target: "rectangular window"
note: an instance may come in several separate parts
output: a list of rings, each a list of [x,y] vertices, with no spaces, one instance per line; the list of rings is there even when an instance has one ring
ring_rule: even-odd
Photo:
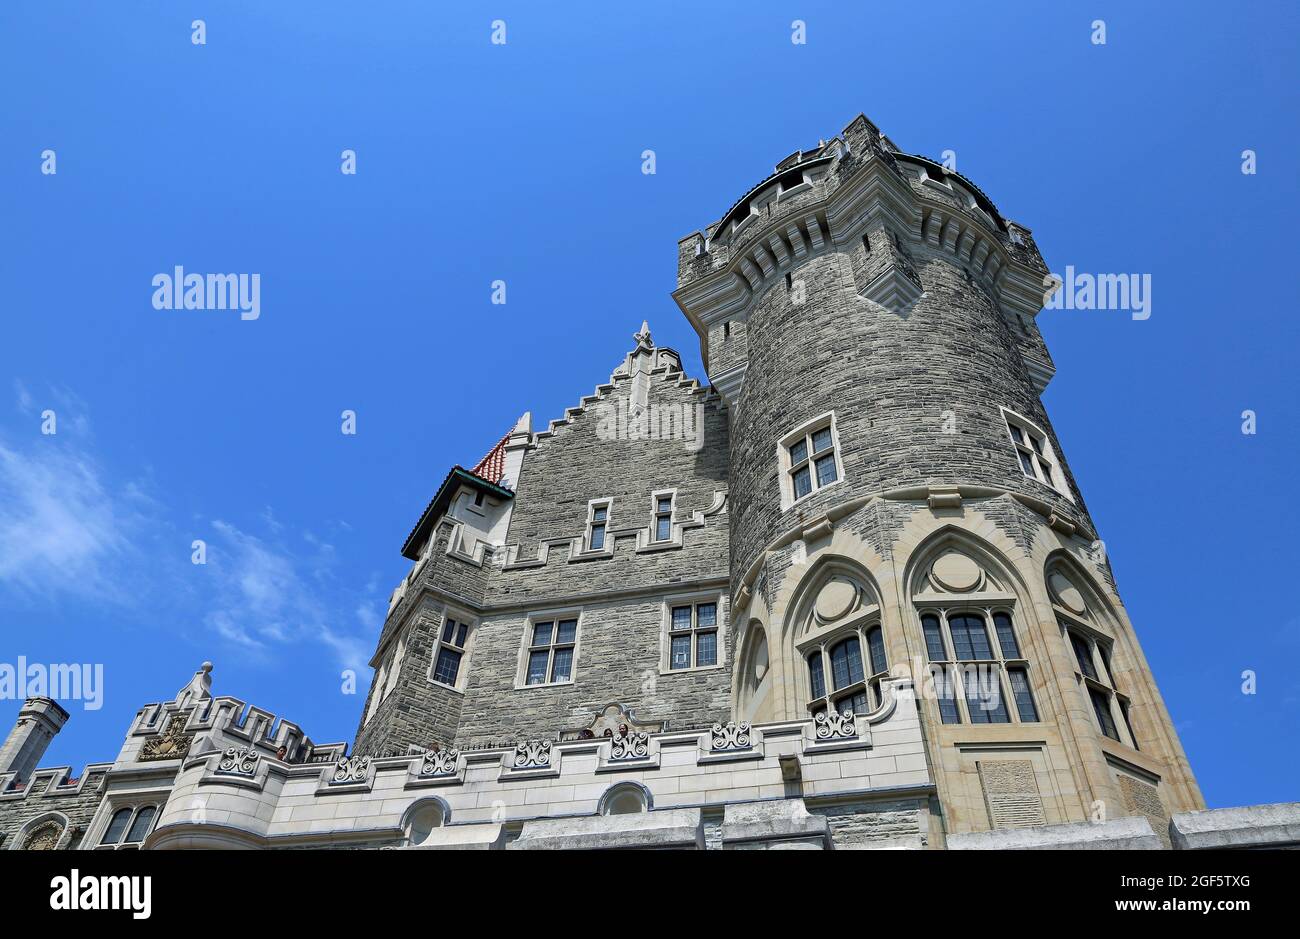
[[[1003,659],[1017,659],[1022,658],[1015,635],[1010,615],[1004,613],[995,613],[993,618]]]
[[[973,724],[984,723],[1009,723],[1010,719],[999,678],[999,669],[995,667],[981,666],[968,666],[962,676],[968,713]]]
[[[1019,719],[1022,723],[1031,722],[1037,722],[1039,718],[1034,703],[1026,671],[1022,668],[1012,668],[1007,670]]]
[[[1099,726],[1104,735],[1119,742],[1120,738],[1110,708],[1110,694],[1089,686],[1088,691]]]
[[[1076,633],[1070,632],[1069,637],[1078,664],[1081,672],[1085,677],[1095,680],[1098,678],[1091,652],[1090,643]]]
[[[601,551],[605,549],[610,510],[610,502],[592,502],[589,508],[589,516],[587,536],[587,551]]]
[[[674,497],[670,495],[655,495],[654,500],[654,541],[671,541],[672,533],[672,518]]]
[[[435,680],[448,685],[454,686],[457,681],[462,654],[449,647],[443,647],[439,652],[434,674]]]
[[[696,666],[716,665],[717,661],[717,636],[716,632],[697,633],[696,656]]]
[[[524,683],[531,685],[568,682],[572,680],[573,663],[577,632],[577,621],[574,617],[557,620],[548,620],[534,623]]]
[[[1009,434],[1016,451],[1023,475],[1065,493],[1064,483],[1056,468],[1055,454],[1046,436],[1022,418],[1012,415],[1004,409],[1003,412]]]
[[[941,665],[931,666],[931,675],[940,712],[942,723],[947,724],[957,724],[962,723],[956,697],[956,688],[949,668]]]
[[[832,419],[823,419],[806,431],[800,431],[782,443],[782,455],[783,470],[786,481],[782,504],[788,505],[839,480],[838,456]]]
[[[955,652],[958,660],[967,661],[989,660],[993,658],[983,618],[971,615],[955,615],[949,617],[948,622]]]
[[[718,665],[718,627],[716,602],[709,601],[690,604],[676,605],[671,608],[669,622],[669,668],[675,670]]]
[[[454,687],[457,683],[470,629],[468,624],[447,616],[444,621],[435,653],[435,659],[432,678],[436,681]]]

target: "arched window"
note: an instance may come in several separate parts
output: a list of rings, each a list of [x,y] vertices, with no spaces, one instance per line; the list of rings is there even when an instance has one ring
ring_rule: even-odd
[[[148,835],[157,814],[157,806],[153,805],[127,806],[115,811],[99,843],[99,848],[120,849],[134,849],[139,847]]]
[[[432,799],[416,804],[410,813],[405,827],[409,843],[413,845],[423,844],[428,838],[432,831],[443,826],[446,820],[446,807],[440,800]]]
[[[960,610],[939,609],[922,611],[920,621],[941,721],[946,724],[1036,722],[1040,719],[1034,701],[1028,669],[1009,610],[988,608],[975,611],[964,605]]]
[[[100,846],[117,845],[121,839],[127,828],[133,813],[133,808],[124,808],[115,812],[100,842]]]
[[[869,624],[858,628],[846,636],[842,633],[831,636],[807,655],[811,699],[809,709],[815,715],[831,708],[840,713],[864,714],[882,703],[880,682],[889,673],[882,632],[879,624]],[[829,660],[829,688],[826,664]],[[864,644],[867,651],[866,659],[863,654]]]
[[[642,814],[649,810],[647,791],[634,783],[621,783],[610,788],[601,799],[600,811],[602,815]]]

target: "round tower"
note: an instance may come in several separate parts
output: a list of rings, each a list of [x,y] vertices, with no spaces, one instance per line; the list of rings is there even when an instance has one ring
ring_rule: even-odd
[[[1146,814],[1154,820],[1202,804],[1196,784],[1118,597],[1100,542],[1040,397],[1055,369],[1034,321],[1052,281],[1029,231],[1004,217],[975,183],[927,158],[905,154],[861,115],[835,139],[788,156],[709,227],[680,241],[676,300],[699,334],[705,366],[730,413],[730,571],[736,643],[732,706],[743,720],[798,720],[818,711],[886,708],[878,679],[903,668],[914,678],[949,832],[1082,820],[1101,802],[1115,815]]]

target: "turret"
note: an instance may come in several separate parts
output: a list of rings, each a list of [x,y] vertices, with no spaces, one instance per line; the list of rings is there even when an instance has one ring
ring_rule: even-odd
[[[15,724],[0,749],[0,774],[15,773],[18,779],[25,781],[38,766],[54,736],[62,729],[70,715],[55,700],[45,697],[32,697],[26,699]]]

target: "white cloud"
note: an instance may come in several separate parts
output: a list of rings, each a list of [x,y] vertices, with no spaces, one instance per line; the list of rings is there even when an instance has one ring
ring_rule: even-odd
[[[60,416],[59,434],[44,437],[34,425],[26,442],[0,439],[0,592],[28,605],[56,603],[67,598],[110,603],[145,622],[166,618],[205,627],[241,654],[270,662],[292,655],[293,646],[314,643],[332,651],[342,667],[363,668],[383,618],[361,615],[381,602],[371,584],[357,590],[339,572],[336,548],[306,531],[295,533],[267,507],[257,514],[260,537],[224,520],[213,520],[209,532],[200,520],[185,517],[180,528],[170,520],[165,502],[151,495],[147,479],[119,482],[90,454],[84,407],[73,393],[63,390],[50,395],[69,417]],[[206,567],[199,578],[190,562],[190,542],[197,537],[208,542]],[[18,408],[27,411],[45,406],[19,382],[14,382]]]
[[[110,569],[133,555],[131,536],[147,521],[141,510],[144,500],[136,487],[125,487],[115,494],[103,480],[99,468],[74,448],[63,445],[56,436],[36,437],[24,449],[0,442],[0,581],[25,594],[42,596],[66,591],[111,599],[123,596],[119,581]]]

